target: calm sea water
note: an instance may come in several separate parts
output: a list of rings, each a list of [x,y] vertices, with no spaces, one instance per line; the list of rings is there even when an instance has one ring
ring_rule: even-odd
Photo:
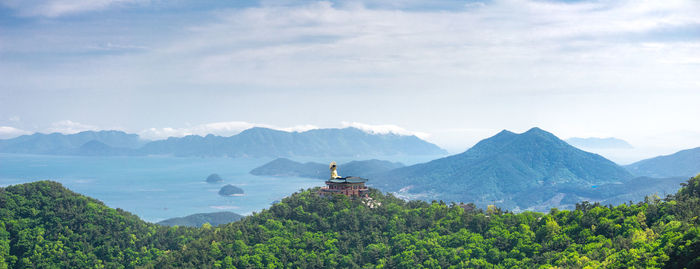
[[[124,209],[139,216],[146,221],[155,222],[169,218],[186,216],[191,214],[224,211],[230,211],[246,215],[268,208],[273,201],[278,200],[299,190],[323,185],[323,180],[292,177],[261,177],[250,175],[250,170],[272,160],[272,158],[263,159],[241,158],[195,158],[150,156],[146,157],[91,157],[0,154],[0,186],[4,186],[42,180],[51,180],[59,182],[71,190],[103,201],[107,206]],[[226,184],[230,184],[243,188],[245,196],[225,197],[218,195],[219,188]],[[408,157],[397,160],[409,164],[430,160],[436,156]],[[224,183],[210,184],[205,182],[206,176],[215,172],[224,178]],[[325,160],[308,160],[303,161],[328,162]],[[348,160],[337,160],[340,163]]]
[[[248,174],[250,170],[267,162],[272,159],[226,158],[186,158],[164,157],[84,157],[0,154],[0,185],[4,186],[41,180],[51,180],[59,182],[71,190],[100,200],[111,207],[124,209],[139,216],[146,221],[156,222],[168,218],[185,216],[190,214],[223,211],[232,211],[241,214],[247,214],[267,208],[273,200],[278,200],[298,190],[323,185],[321,180],[290,177],[259,177]],[[218,189],[226,184],[230,184],[243,188],[245,196],[225,197],[218,195]],[[223,183],[211,184],[204,181],[210,173],[218,173],[224,179]]]

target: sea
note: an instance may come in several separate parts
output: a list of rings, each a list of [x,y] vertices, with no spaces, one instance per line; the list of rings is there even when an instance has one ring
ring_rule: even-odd
[[[0,187],[43,180],[50,180],[58,182],[73,191],[100,200],[110,207],[123,209],[137,215],[145,221],[156,222],[170,218],[187,216],[193,214],[226,211],[247,215],[269,208],[272,203],[301,190],[324,185],[324,180],[295,177],[272,177],[251,175],[249,171],[274,159],[272,158],[185,157],[159,156],[116,156],[102,157],[9,154],[0,153]],[[396,156],[378,157],[373,158],[402,162],[407,165],[428,161],[441,156]],[[219,189],[226,184],[231,184],[244,190],[244,196],[222,196],[218,194]],[[225,181],[216,184],[208,183],[204,180],[212,173],[219,174]],[[323,163],[330,162],[327,158],[306,158],[295,161],[314,161]],[[353,159],[335,159],[340,164]],[[362,160],[368,158],[356,158]]]

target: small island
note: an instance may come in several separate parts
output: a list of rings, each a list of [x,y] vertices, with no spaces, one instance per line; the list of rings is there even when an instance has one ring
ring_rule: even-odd
[[[223,182],[223,180],[219,175],[214,173],[214,174],[209,175],[206,180],[207,183],[218,183]]]
[[[244,193],[242,189],[232,185],[228,184],[224,186],[219,190],[219,194],[223,196],[242,196],[245,194]]]

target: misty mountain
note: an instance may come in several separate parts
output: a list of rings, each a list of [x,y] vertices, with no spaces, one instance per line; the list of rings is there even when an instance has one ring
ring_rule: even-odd
[[[37,133],[30,135],[25,135],[10,139],[0,140],[0,152],[9,153],[36,154],[51,154],[80,155],[112,155],[116,154],[123,155],[143,145],[145,141],[141,140],[137,134],[130,134],[120,131],[109,130],[111,131],[86,131],[74,134],[67,134],[55,133],[47,134]]]
[[[89,131],[67,135],[58,133],[26,135],[11,139],[0,140],[0,152],[33,154],[106,156],[113,155],[158,155],[191,156],[269,157],[314,156],[370,156],[403,155],[437,155],[448,154],[445,150],[418,137],[393,134],[371,134],[355,128],[333,129],[319,129],[302,132],[288,132],[264,128],[252,128],[233,136],[227,137],[212,135],[203,136],[193,135],[178,138],[174,137],[146,143],[135,134],[129,134],[119,131]]]
[[[659,177],[689,177],[697,175],[700,171],[700,147],[691,149],[683,150],[670,155],[660,156],[639,161],[625,166],[625,168],[633,174],[640,176]]]
[[[285,158],[278,158],[250,171],[250,174],[258,176],[294,177],[316,178],[321,179],[328,178],[329,172],[327,172],[329,169],[327,164],[324,164],[312,162],[301,163]]]
[[[607,138],[601,138],[593,137],[585,138],[574,137],[564,140],[569,144],[578,148],[595,149],[630,149],[634,147],[624,140],[616,138],[611,137]]]
[[[104,143],[97,140],[91,140],[80,146],[79,148],[65,151],[61,154],[72,155],[95,156],[103,156],[126,155],[134,155],[135,150],[131,148],[117,147],[110,146]]]
[[[386,191],[394,191],[406,196],[416,198],[471,202],[481,205],[494,204],[507,208],[530,208],[540,205],[556,206],[578,202],[576,194],[579,190],[592,191],[602,185],[611,184],[621,184],[632,179],[633,175],[613,162],[601,156],[578,149],[561,140],[552,134],[538,128],[533,128],[519,135],[505,130],[492,137],[481,141],[466,152],[429,162],[397,169],[374,176],[370,184]],[[585,192],[580,195],[591,195]]]
[[[445,150],[438,147],[415,136],[408,136],[393,134],[371,134],[355,128],[333,129],[318,129],[302,132],[289,132],[257,127],[243,131],[239,134],[229,137],[210,135],[205,137],[197,136],[188,136],[180,138],[171,138],[146,144],[139,152],[145,154],[165,154],[177,156],[222,156],[239,157],[243,156],[256,157],[324,156],[358,156],[401,155],[431,155],[446,154]]]
[[[261,176],[289,176],[324,179],[328,179],[330,175],[328,164],[324,164],[311,162],[302,163],[293,161],[285,158],[279,158],[272,161],[250,171],[251,174]],[[366,177],[373,174],[385,172],[394,169],[404,167],[402,163],[371,159],[373,160],[353,161],[343,164],[338,165],[338,172],[340,176],[355,176]]]

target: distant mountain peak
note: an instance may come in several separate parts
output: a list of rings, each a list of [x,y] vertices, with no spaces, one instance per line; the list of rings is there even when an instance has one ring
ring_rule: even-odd
[[[572,137],[566,140],[566,142],[576,147],[587,149],[630,149],[634,147],[626,141],[618,138],[610,137],[605,138],[593,137],[582,138],[578,137]]]
[[[489,138],[483,140],[465,152],[429,162],[397,169],[390,173],[377,176],[376,187],[384,187],[389,191],[396,191],[407,186],[413,186],[409,192],[419,193],[424,192],[438,194],[431,198],[487,204],[497,200],[503,206],[512,208],[518,206],[525,208],[547,200],[550,196],[543,200],[520,199],[521,195],[538,191],[542,189],[564,186],[588,188],[592,185],[609,184],[631,179],[632,175],[623,168],[599,155],[580,150],[568,144],[551,133],[536,127],[519,134],[504,130]]]
[[[516,134],[506,129],[503,129],[503,130],[496,134],[496,136],[506,136],[512,135]]]
[[[673,177],[677,176],[684,177],[691,177],[700,174],[700,147],[683,150],[670,155],[658,156],[653,158],[642,160],[626,166],[625,167],[632,173],[639,176],[662,177]]]
[[[273,132],[285,132],[283,131],[274,129],[263,127],[251,127],[253,128],[246,129],[240,132],[239,134],[254,133]]]
[[[519,134],[506,130],[504,130],[493,136],[480,141],[470,149],[459,155],[470,153],[480,155],[480,156],[498,154],[505,150],[514,150],[514,147],[521,149],[532,148],[531,150],[537,150],[545,148],[545,144],[558,148],[569,146],[563,141],[558,138],[553,134],[536,127],[534,127],[525,132]]]
[[[536,134],[549,135],[553,135],[553,134],[542,129],[538,127],[532,127],[532,128],[525,132],[524,134]]]
[[[546,139],[564,143],[564,141],[559,138],[552,133],[537,127],[534,127],[521,134],[523,136],[534,136],[542,138],[546,138]]]

